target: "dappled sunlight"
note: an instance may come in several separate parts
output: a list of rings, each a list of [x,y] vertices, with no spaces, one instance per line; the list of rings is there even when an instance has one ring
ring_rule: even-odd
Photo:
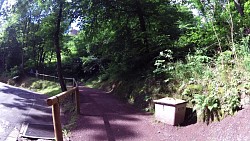
[[[0,114],[0,136],[6,137],[10,132],[14,128],[20,128],[23,123],[47,124],[52,124],[51,108],[46,105],[46,100],[48,96],[36,93],[29,90],[17,88],[3,83],[1,83],[0,88],[0,96],[1,101],[0,104],[0,112],[5,114]]]
[[[153,137],[156,141],[159,135],[150,137],[151,134],[157,134],[157,132],[154,128],[153,121],[154,121],[151,114],[146,114],[142,112],[136,110],[130,105],[126,103],[121,102],[111,95],[107,94],[103,91],[97,89],[87,88],[80,88],[81,97],[80,95],[81,109],[81,113],[78,117],[76,128],[72,129],[72,140],[108,140],[112,141],[117,140],[147,140]],[[147,128],[147,131],[144,129]]]

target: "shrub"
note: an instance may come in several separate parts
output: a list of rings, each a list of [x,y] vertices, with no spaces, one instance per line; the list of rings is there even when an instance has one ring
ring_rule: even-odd
[[[223,115],[233,115],[238,109],[239,111],[240,105],[240,97],[236,94],[228,94],[230,95],[225,95],[224,97],[224,101],[223,101],[224,103],[222,105],[222,111]]]
[[[44,80],[40,80],[33,82],[30,87],[30,89],[34,90],[38,92],[46,94],[50,96],[53,96],[60,93],[61,91],[60,87],[58,83]]]
[[[216,94],[211,94],[205,95],[199,94],[195,94],[193,100],[192,100],[195,104],[194,108],[193,109],[197,111],[197,116],[203,118],[203,122],[207,122],[205,123],[209,124],[211,118],[211,121],[214,121],[214,117],[216,117],[219,122],[219,115],[220,105],[220,101]]]
[[[156,75],[164,76],[166,81],[168,85],[172,85],[177,88],[170,92],[183,96],[181,97],[188,101],[190,106],[193,106],[194,110],[196,110],[200,118],[202,117],[204,122],[205,121],[208,123],[216,118],[218,120],[227,116],[235,114],[241,107],[241,95],[250,95],[250,88],[249,83],[250,77],[250,65],[249,46],[248,40],[244,40],[244,42],[234,45],[238,47],[235,53],[229,50],[227,50],[218,54],[217,57],[212,58],[204,55],[199,52],[193,55],[188,55],[186,61],[178,61],[174,62],[168,54],[161,53],[160,58],[155,62],[156,70],[154,71]]]

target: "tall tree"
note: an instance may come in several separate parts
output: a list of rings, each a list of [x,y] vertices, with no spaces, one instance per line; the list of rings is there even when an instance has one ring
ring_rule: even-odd
[[[60,32],[61,25],[62,16],[63,6],[63,2],[64,4],[63,0],[58,0],[59,8],[57,10],[56,15],[57,13],[56,20],[56,28],[54,36],[54,46],[56,50],[57,64],[57,73],[58,75],[61,88],[62,91],[66,91],[67,90],[63,77],[62,73],[61,56],[60,39],[61,30]]]

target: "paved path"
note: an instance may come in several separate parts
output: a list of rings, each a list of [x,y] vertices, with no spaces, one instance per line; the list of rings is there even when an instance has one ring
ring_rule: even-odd
[[[9,135],[13,130],[19,130],[21,126],[23,123],[44,124],[52,124],[51,109],[50,107],[46,106],[46,104],[45,100],[48,96],[40,94],[24,89],[22,89],[5,84],[0,82],[0,141],[4,141]]]
[[[157,123],[154,121],[153,116],[145,113],[134,110],[131,106],[120,101],[111,96],[111,95],[99,90],[88,88],[80,88],[81,98],[80,97],[81,107],[81,115],[78,117],[77,126],[72,132],[71,137],[72,141],[83,141],[106,140],[112,141],[119,140],[142,141],[154,141],[152,140],[158,141],[163,139],[162,134],[159,134],[158,131]]]
[[[94,89],[81,87],[80,91],[81,95],[81,114],[78,118],[76,128],[72,132],[71,141],[100,141],[98,140],[119,141],[237,141],[250,141],[250,106],[245,107],[244,109],[240,111],[234,116],[226,118],[220,122],[215,122],[208,125],[202,123],[190,124],[183,126],[173,126],[155,122],[153,115],[149,115],[145,113],[134,110],[134,108],[118,100],[110,95],[102,91]]]

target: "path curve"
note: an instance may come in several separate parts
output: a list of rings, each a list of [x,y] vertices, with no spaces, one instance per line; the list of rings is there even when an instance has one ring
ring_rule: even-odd
[[[193,141],[230,141],[234,140],[243,141],[250,141],[250,107],[246,107],[242,110],[238,112],[235,116],[226,118],[220,122],[215,122],[207,126],[206,124],[200,123],[193,124],[185,126],[173,126],[155,122],[153,115],[137,111],[133,107],[118,100],[114,97],[100,90],[83,87],[80,90],[81,114],[78,118],[76,128],[71,131],[71,141],[85,141],[104,140],[113,141],[117,140],[132,141]]]

